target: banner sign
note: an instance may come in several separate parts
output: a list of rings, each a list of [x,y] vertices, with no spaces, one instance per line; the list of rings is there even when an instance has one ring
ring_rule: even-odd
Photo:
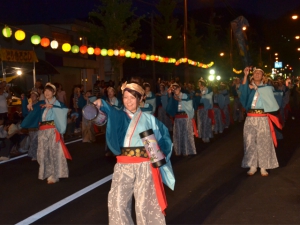
[[[38,62],[38,60],[34,51],[33,50],[29,51],[21,50],[5,49],[4,48],[0,49],[0,58],[2,61],[17,62]]]
[[[239,17],[232,21],[231,24],[231,28],[235,38],[237,44],[239,49],[239,52],[242,57],[244,64],[244,66],[250,66],[252,62],[250,56],[249,52],[249,48],[246,34],[243,30],[243,28],[244,26],[249,27],[249,23],[248,22],[243,16],[239,16]]]

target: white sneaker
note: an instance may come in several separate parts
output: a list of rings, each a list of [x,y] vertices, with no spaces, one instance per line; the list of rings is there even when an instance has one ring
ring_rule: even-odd
[[[53,183],[59,182],[59,179],[56,180],[52,175],[51,176],[47,178],[47,183],[50,184],[55,184]]]
[[[1,158],[0,156],[0,161],[7,161],[11,158],[2,156]]]
[[[261,170],[261,175],[264,176],[268,176],[268,172],[263,168],[261,168],[260,172]]]
[[[251,166],[249,171],[246,173],[250,176],[251,176],[255,174],[257,170],[257,169],[258,168],[254,167]]]

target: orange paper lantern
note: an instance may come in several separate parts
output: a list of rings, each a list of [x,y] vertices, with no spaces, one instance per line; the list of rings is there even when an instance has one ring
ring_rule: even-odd
[[[80,47],[80,52],[83,54],[87,53],[87,46],[83,45]]]
[[[94,54],[96,55],[100,55],[101,51],[101,49],[97,47],[94,49]]]
[[[42,38],[40,42],[41,46],[45,47],[45,48],[49,46],[50,44],[50,40],[48,38],[44,37],[45,38]]]
[[[125,56],[125,51],[126,50],[122,49],[119,51],[119,55],[123,57]]]

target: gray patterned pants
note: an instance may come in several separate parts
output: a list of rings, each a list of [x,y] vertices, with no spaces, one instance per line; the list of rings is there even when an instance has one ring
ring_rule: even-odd
[[[173,129],[172,125],[172,121],[170,117],[167,114],[164,108],[163,107],[159,107],[158,110],[158,119],[167,127],[169,131],[172,131]]]
[[[38,158],[37,157],[38,140],[38,131],[29,131],[30,146],[28,152],[28,156],[29,156],[34,159]]]
[[[199,138],[206,139],[213,138],[212,127],[211,119],[208,116],[208,110],[202,109],[198,109],[197,112],[197,122],[198,134]]]
[[[196,151],[194,136],[193,128],[191,119],[187,118],[175,118],[174,124],[173,135],[173,142],[174,150],[176,155],[182,155],[180,154],[187,155],[192,155],[197,154]]]
[[[122,163],[118,163],[115,165],[111,188],[108,197],[109,221],[109,225],[129,225],[134,224],[131,216],[132,200],[133,193],[135,198],[135,204],[136,220],[138,225],[146,225],[150,224],[155,225],[161,225],[165,224],[165,218],[158,203],[152,176],[152,172],[150,166],[150,162],[144,162],[140,163],[130,163],[126,164]]]
[[[215,120],[214,131],[216,134],[219,133],[223,133],[224,127],[224,123],[223,125],[221,110],[218,108],[213,108],[215,117]]]
[[[247,168],[252,166],[254,167],[258,167],[266,169],[271,169],[279,167],[278,163],[272,138],[267,117],[251,117],[247,116],[245,121],[244,128],[244,155],[242,163],[242,168]]]
[[[52,175],[54,179],[58,180],[60,178],[68,178],[68,168],[67,161],[64,155],[60,142],[56,142],[55,128],[50,128],[52,129],[40,130],[38,132],[38,143],[37,156],[37,160],[40,166],[39,169],[38,178],[42,180],[46,179]]]

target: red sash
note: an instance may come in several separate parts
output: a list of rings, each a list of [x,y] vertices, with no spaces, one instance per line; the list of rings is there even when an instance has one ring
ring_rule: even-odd
[[[152,176],[156,192],[156,195],[162,212],[165,216],[165,210],[167,207],[167,202],[165,193],[161,176],[159,168],[155,168],[151,165],[150,165],[152,173]],[[121,156],[117,156],[117,162],[120,163],[126,163],[124,164],[131,163],[139,163],[143,162],[150,161],[149,158],[135,157]]]
[[[225,124],[226,122],[226,117],[224,112],[219,106],[215,105],[212,107],[220,109],[221,113],[222,123]]]
[[[231,108],[229,104],[228,103],[228,108],[230,119],[230,123],[233,124],[234,124],[234,122],[231,112]]]
[[[56,142],[60,141],[61,145],[65,158],[72,160],[72,158],[62,138],[61,139],[61,135],[57,130],[56,128],[55,130],[56,138]],[[56,127],[53,125],[43,125],[39,127],[40,130],[44,130],[54,128]]]
[[[292,111],[289,103],[285,105],[287,106],[284,107],[284,114],[286,120],[288,117],[288,112],[291,112]]]
[[[273,124],[274,122],[276,126],[280,129],[282,129],[282,125],[280,123],[278,118],[277,117],[267,113],[265,114],[259,114],[247,113],[247,116],[254,117],[268,117],[268,119],[270,130],[275,147],[277,147],[277,141],[275,132]]]
[[[215,118],[214,111],[212,109],[208,109],[208,116],[211,120],[212,125],[215,125]],[[204,106],[200,105],[202,106],[198,106],[198,110],[204,109]]]

